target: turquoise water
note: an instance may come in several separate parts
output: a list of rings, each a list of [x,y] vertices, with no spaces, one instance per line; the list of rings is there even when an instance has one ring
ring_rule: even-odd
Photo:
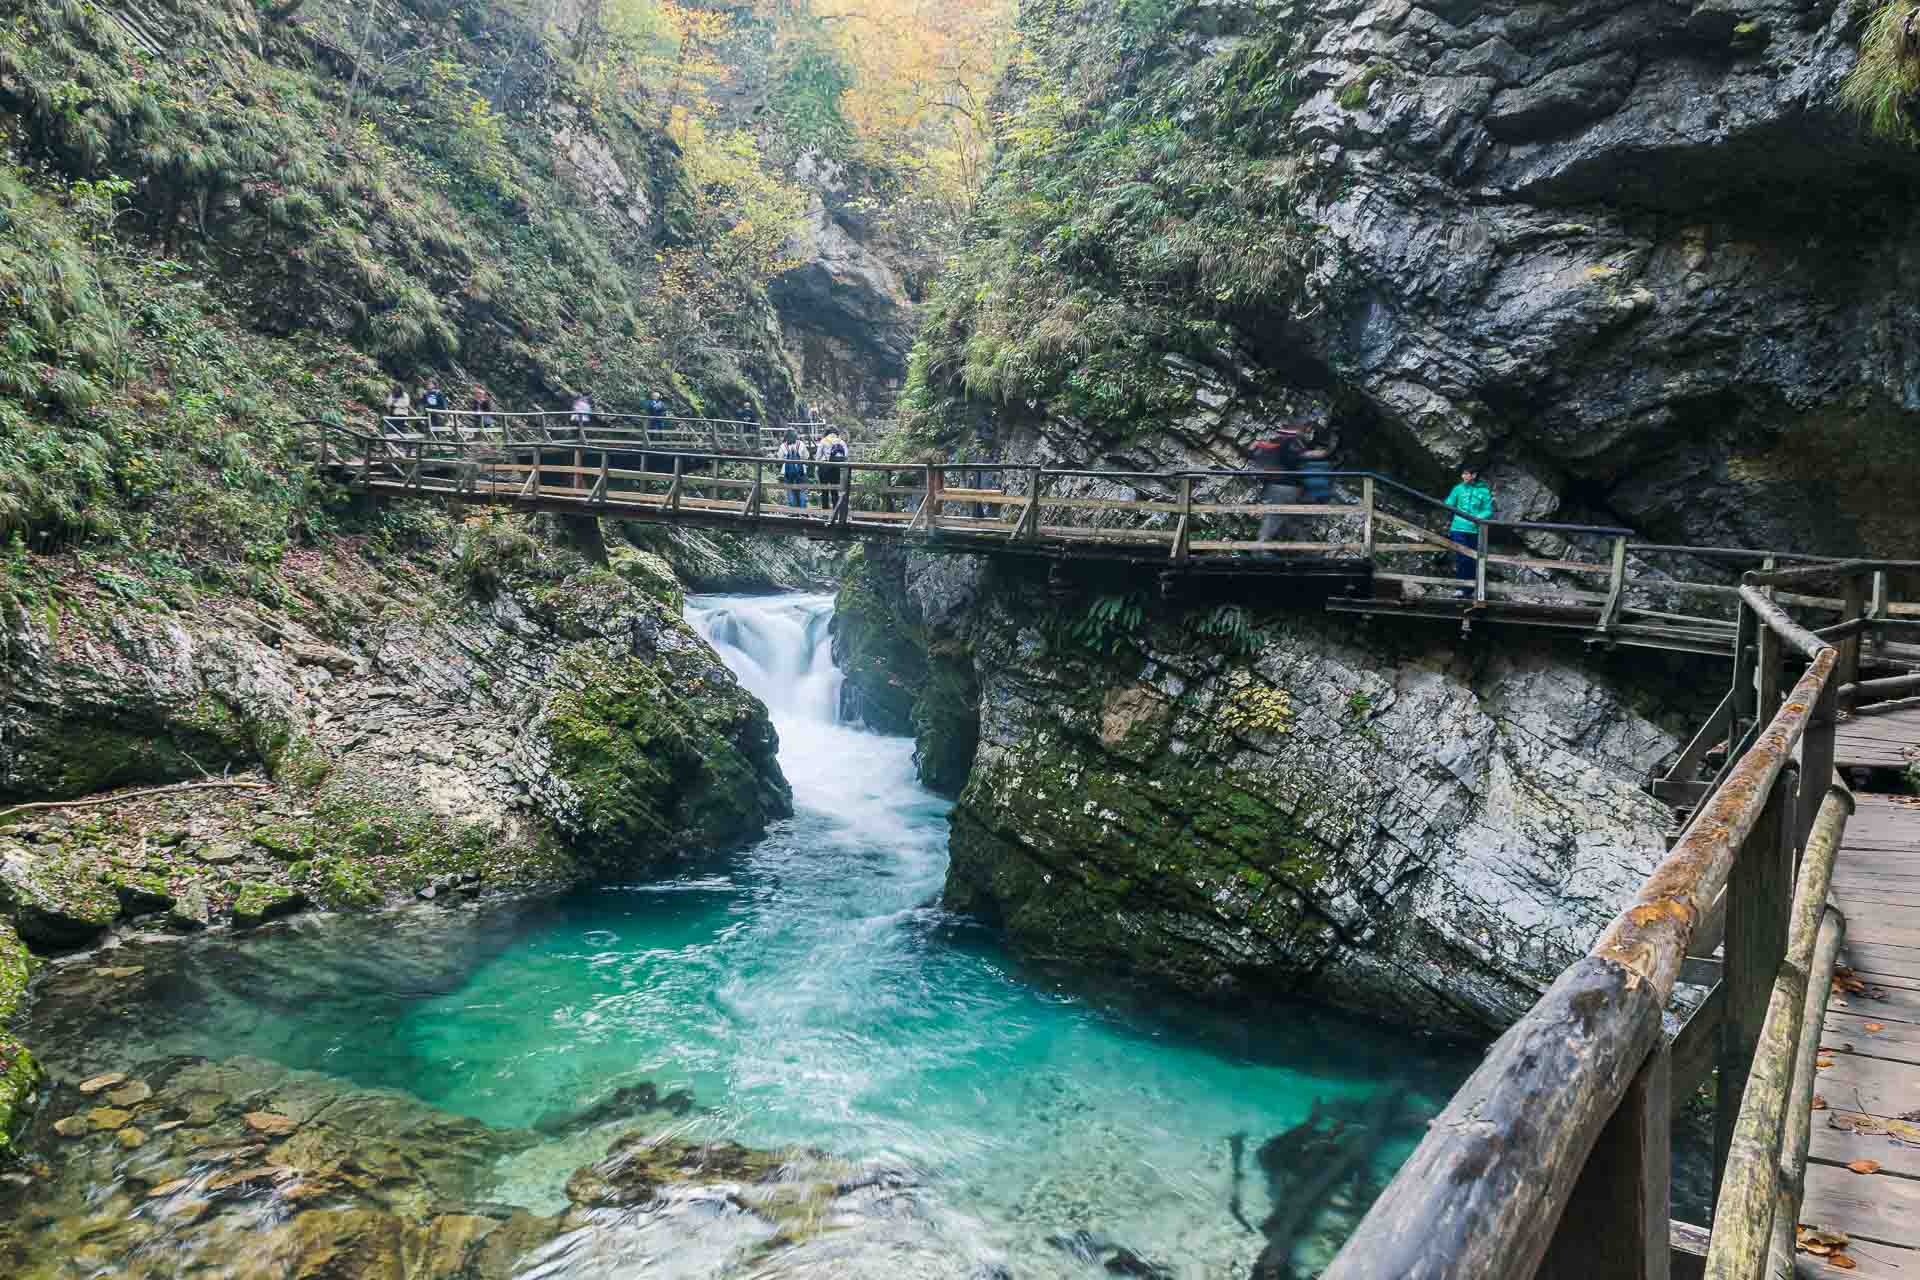
[[[798,813],[747,850],[666,882],[608,886],[541,905],[451,914],[436,908],[372,921],[309,921],[245,942],[176,947],[169,987],[137,1032],[118,1031],[142,1052],[247,1053],[412,1093],[437,1106],[504,1126],[541,1126],[552,1139],[503,1163],[495,1198],[545,1211],[560,1207],[564,1175],[637,1123],[727,1137],[755,1146],[807,1145],[856,1161],[906,1170],[925,1184],[944,1245],[998,1275],[1105,1276],[1105,1259],[1060,1244],[1081,1231],[1185,1277],[1245,1277],[1264,1240],[1253,1229],[1273,1207],[1254,1150],[1322,1104],[1356,1103],[1384,1088],[1406,1092],[1407,1108],[1374,1173],[1386,1176],[1470,1065],[1459,1054],[1302,1005],[1236,1017],[1019,968],[989,936],[939,911],[948,806],[914,782],[910,743],[833,723],[838,679],[827,656],[828,597],[696,598],[688,614],[774,712]],[[691,1094],[691,1109],[611,1117],[602,1128],[564,1123],[620,1087],[643,1083]],[[49,1042],[59,1042],[59,1010],[39,1010]]]

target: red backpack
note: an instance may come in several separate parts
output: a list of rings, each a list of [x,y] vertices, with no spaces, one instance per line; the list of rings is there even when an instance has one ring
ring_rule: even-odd
[[[1296,433],[1287,433],[1261,440],[1252,445],[1249,451],[1251,462],[1256,470],[1285,470],[1297,468],[1302,450],[1303,437]]]

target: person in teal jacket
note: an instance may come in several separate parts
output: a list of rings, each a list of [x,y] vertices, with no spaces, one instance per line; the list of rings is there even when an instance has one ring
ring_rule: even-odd
[[[1491,519],[1494,507],[1493,497],[1487,484],[1481,480],[1475,467],[1467,466],[1462,469],[1459,482],[1446,497],[1446,505],[1456,513],[1451,521],[1449,539],[1470,551],[1480,549],[1479,527],[1471,517]],[[1475,558],[1472,554],[1455,553],[1455,577],[1469,583],[1475,580]],[[1462,597],[1471,597],[1472,588],[1463,588],[1455,594]]]

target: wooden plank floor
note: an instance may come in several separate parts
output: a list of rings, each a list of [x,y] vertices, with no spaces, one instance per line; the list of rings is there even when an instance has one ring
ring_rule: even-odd
[[[1842,721],[1837,737],[1836,762],[1840,767],[1903,768],[1920,761],[1920,699],[1907,699],[1899,702],[1864,708]]]
[[[1860,793],[1837,864],[1833,898],[1849,920],[1843,959],[1869,987],[1868,995],[1834,993],[1823,1028],[1823,1067],[1816,1088],[1827,1106],[1814,1114],[1803,1223],[1848,1233],[1855,1243],[1848,1253],[1859,1266],[1847,1275],[1920,1280],[1920,1123],[1901,1119],[1909,1112],[1920,1118],[1920,798]],[[1920,743],[1920,713],[1854,718],[1842,723],[1835,755],[1849,765],[1889,759],[1880,749],[1891,745],[1895,763],[1908,744]],[[1843,1272],[1804,1255],[1797,1260],[1800,1277],[1836,1277]],[[1906,744],[1887,741],[1886,728],[1895,723],[1912,725]],[[1846,1167],[1859,1159],[1877,1161],[1880,1170],[1863,1176]],[[1855,730],[1871,721],[1871,733]]]

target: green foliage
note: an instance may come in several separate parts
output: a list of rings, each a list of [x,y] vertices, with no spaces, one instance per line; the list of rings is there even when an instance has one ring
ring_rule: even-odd
[[[1920,94],[1920,5],[1913,0],[1894,0],[1875,11],[1863,32],[1857,60],[1841,86],[1841,101],[1859,114],[1873,134],[1910,143],[1920,141],[1913,117],[1913,107]]]
[[[1242,605],[1225,604],[1216,606],[1192,621],[1191,626],[1196,633],[1216,640],[1229,654],[1242,655],[1255,653],[1268,642],[1269,637],[1265,630],[1255,623],[1250,612]]]
[[[11,122],[0,170],[0,543],[17,536],[34,552],[93,542],[138,556],[165,555],[191,576],[277,597],[272,575],[289,548],[338,530],[332,495],[301,467],[294,418],[369,415],[391,382],[439,370],[458,399],[477,381],[509,409],[589,388],[610,408],[647,386],[670,386],[691,405],[781,374],[744,335],[766,334],[762,282],[776,268],[798,194],[767,174],[742,135],[686,129],[685,156],[619,91],[566,103],[593,68],[542,56],[503,71],[501,49],[544,49],[507,0],[454,15],[435,0],[400,0],[409,21],[370,31],[347,0],[307,0],[297,23],[266,30],[242,0],[156,0],[175,39],[164,58],[131,44],[105,10],[56,0],[21,0],[0,25],[0,116]],[[575,112],[570,130],[617,164],[632,189],[615,206],[554,147],[546,116],[515,118],[511,103],[548,101]],[[662,54],[682,48],[677,30],[645,22],[632,1],[600,9],[626,38]],[[436,536],[432,517],[377,522],[375,549],[402,552]],[[367,40],[354,120],[329,47],[356,47]],[[627,204],[664,211],[660,242],[628,221]],[[505,73],[549,78],[512,97],[496,88]]]
[[[1029,8],[1022,21],[1035,53],[1022,67],[1023,97],[998,123],[998,160],[979,204],[973,235],[933,293],[910,367],[904,406],[909,428],[922,438],[946,438],[963,431],[970,396],[1005,404],[1048,401],[1092,426],[1120,434],[1186,406],[1189,392],[1167,369],[1168,354],[1205,355],[1225,339],[1227,318],[1293,309],[1311,273],[1312,229],[1297,215],[1299,159],[1286,137],[1307,33],[1288,11],[1277,10],[1264,37],[1191,66],[1153,56],[1184,7],[1140,8],[1143,24],[1093,32]]]
[[[1359,110],[1367,104],[1372,86],[1390,74],[1390,68],[1383,64],[1375,63],[1370,65],[1343,88],[1337,96],[1338,105],[1347,110]]]
[[[482,521],[469,523],[461,531],[453,564],[453,575],[466,591],[483,601],[495,598],[510,577],[530,565],[540,553],[541,545],[520,522],[511,518],[490,517]]]
[[[1075,648],[1098,655],[1113,655],[1121,643],[1138,631],[1146,617],[1146,598],[1143,592],[1136,591],[1122,594],[1107,594],[1096,597],[1080,615],[1055,615],[1047,635],[1050,648],[1058,652]]]
[[[787,135],[800,146],[815,146],[830,154],[843,154],[852,139],[852,128],[841,112],[841,100],[852,85],[852,72],[825,41],[811,39],[799,42],[771,95],[770,104],[783,123]]]

